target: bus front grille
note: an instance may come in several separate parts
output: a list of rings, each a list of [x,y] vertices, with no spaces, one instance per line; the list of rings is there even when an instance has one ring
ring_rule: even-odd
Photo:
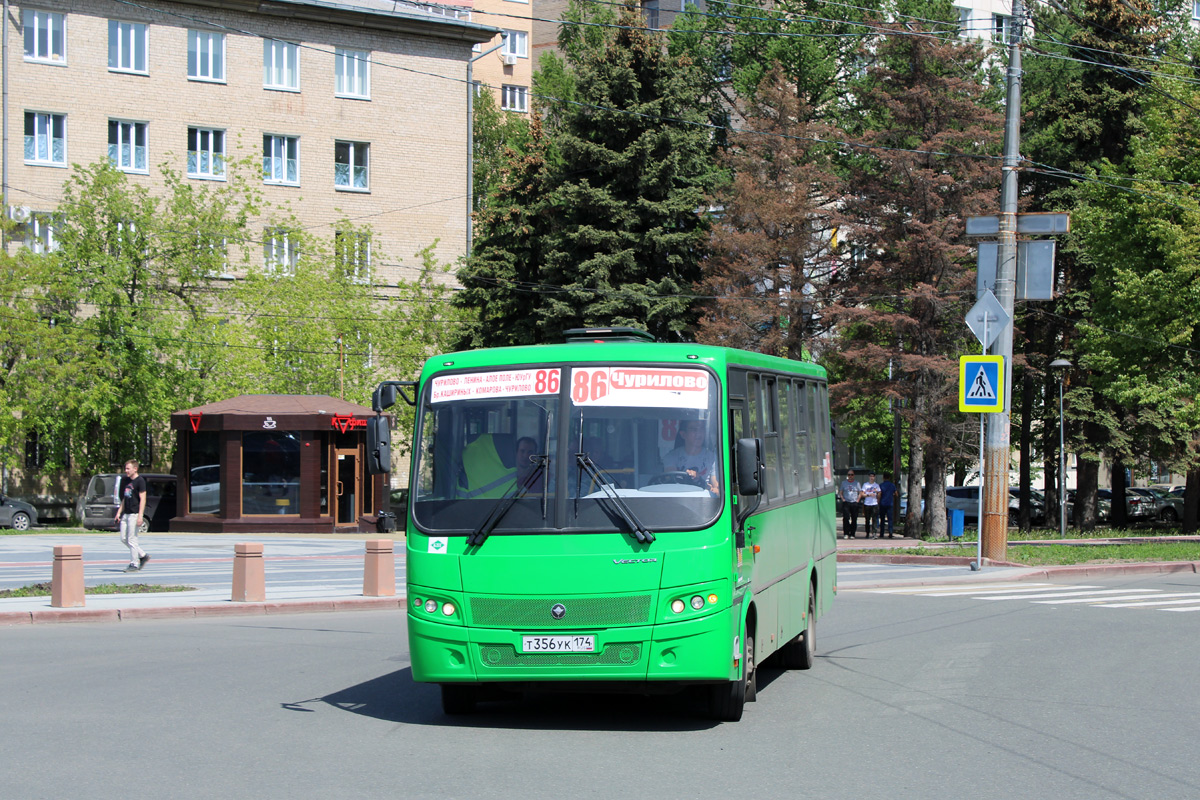
[[[468,597],[471,625],[506,628],[574,628],[648,624],[651,620],[652,595],[629,595],[606,597],[522,598],[500,597]],[[561,605],[561,618],[556,619],[552,609]]]
[[[611,643],[598,653],[518,653],[512,645],[502,644],[479,644],[479,658],[481,666],[498,668],[513,667],[584,666],[612,666],[637,664],[641,657],[641,643]]]

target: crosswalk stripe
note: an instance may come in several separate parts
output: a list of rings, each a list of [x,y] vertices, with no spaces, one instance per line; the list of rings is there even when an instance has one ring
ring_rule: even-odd
[[[1044,593],[1038,592],[1013,594],[1002,596],[991,596],[981,597],[977,599],[994,600],[1019,600],[1023,599],[1032,600],[1040,600],[1044,598],[1054,598],[1088,596],[1128,593],[1130,589],[1114,589],[1104,590],[1088,587],[1063,587],[1064,590],[1087,589],[1089,591],[1065,591],[1054,593]],[[1144,594],[1156,592],[1159,590],[1137,590]]]
[[[1200,605],[1181,608],[1169,608],[1155,609],[1157,610],[1173,612],[1183,612],[1200,611]]]
[[[1024,597],[1047,596],[1057,596],[1062,593],[1082,589],[1099,589],[1099,586],[1072,586],[1036,585],[1023,592],[1014,593],[1014,588],[984,590],[972,589],[955,592],[941,592],[935,593],[929,596],[944,596],[967,595],[977,597],[981,599],[1018,599]]]
[[[1145,600],[1169,597],[1173,597],[1184,596],[1180,593],[1172,594],[1156,594],[1145,591],[1138,594],[1101,598],[1081,598],[1065,600],[1045,600],[1033,601],[1037,604],[1060,604],[1083,603],[1093,603],[1097,604],[1108,601],[1121,600]]]
[[[867,590],[873,593],[890,594],[919,594],[942,591],[981,591],[977,588],[964,588],[962,584],[950,584],[939,586],[913,586],[889,588],[880,588]],[[1054,586],[1054,584],[1033,584],[1018,582],[1012,583],[988,583],[987,587],[998,588],[1006,591],[1023,587],[1045,587]]]
[[[1178,605],[1183,605],[1200,602],[1200,593],[1192,593],[1185,599],[1163,600],[1152,600],[1123,603],[1104,603],[1098,604],[1105,607],[1114,608],[1144,607],[1155,606]]]

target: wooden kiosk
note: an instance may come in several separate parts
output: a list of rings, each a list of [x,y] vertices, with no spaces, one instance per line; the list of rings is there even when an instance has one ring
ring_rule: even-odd
[[[210,532],[358,533],[377,531],[378,513],[389,509],[386,476],[366,473],[366,420],[375,414],[371,409],[327,396],[245,395],[171,414],[171,426],[177,436],[178,515],[169,522],[169,531]]]

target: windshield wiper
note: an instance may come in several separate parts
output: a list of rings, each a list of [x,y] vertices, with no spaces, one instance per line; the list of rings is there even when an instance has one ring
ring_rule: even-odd
[[[490,533],[511,507],[515,501],[525,495],[530,488],[534,485],[548,463],[548,456],[542,455],[535,455],[530,458],[536,461],[536,465],[522,483],[515,483],[493,506],[489,514],[484,520],[467,539],[468,546],[477,546],[482,544]]]
[[[612,482],[595,464],[588,453],[582,452],[577,454],[577,460],[579,465],[600,487],[607,497],[612,502],[618,513],[630,527],[636,540],[640,543],[649,543],[654,541],[655,537],[653,533],[644,526],[615,490]]]

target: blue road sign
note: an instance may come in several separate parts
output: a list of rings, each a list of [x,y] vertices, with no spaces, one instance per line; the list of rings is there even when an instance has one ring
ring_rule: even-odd
[[[960,356],[959,410],[963,412],[998,413],[1004,410],[1005,369],[1003,356],[998,355],[990,356]]]

